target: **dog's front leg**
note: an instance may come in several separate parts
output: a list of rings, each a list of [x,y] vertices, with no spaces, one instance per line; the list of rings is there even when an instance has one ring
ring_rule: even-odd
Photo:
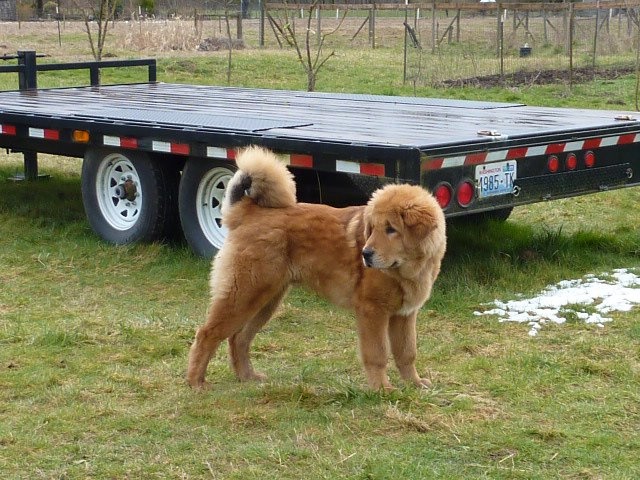
[[[405,381],[410,382],[421,388],[427,388],[431,386],[431,382],[426,378],[421,378],[416,369],[415,364],[417,353],[417,343],[416,324],[417,312],[406,316],[392,316],[389,322],[389,338],[392,351],[396,364],[401,376]]]
[[[377,317],[370,312],[364,311],[358,311],[357,316],[358,329],[360,348],[360,353],[369,387],[373,390],[379,390],[383,388],[386,390],[392,390],[393,388],[389,381],[387,374],[388,351],[387,342],[388,317],[378,315]]]

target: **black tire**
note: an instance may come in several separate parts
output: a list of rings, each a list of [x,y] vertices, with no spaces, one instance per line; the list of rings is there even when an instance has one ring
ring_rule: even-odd
[[[190,158],[186,163],[180,183],[179,194],[179,213],[184,235],[193,252],[200,256],[207,258],[213,257],[222,246],[226,235],[226,231],[221,222],[222,218],[220,209],[227,185],[236,169],[235,165],[227,162],[197,158]]]
[[[83,161],[81,182],[83,202],[88,221],[95,232],[104,240],[110,243],[121,245],[139,242],[152,242],[173,236],[179,229],[177,206],[179,171],[176,163],[153,158],[143,152],[123,151],[108,149],[89,149]]]

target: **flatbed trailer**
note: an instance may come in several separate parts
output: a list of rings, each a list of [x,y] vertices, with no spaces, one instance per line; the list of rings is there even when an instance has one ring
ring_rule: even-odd
[[[121,65],[117,62],[72,64],[70,68],[88,68],[92,71],[90,87],[37,89],[36,71],[66,68],[64,64],[36,64],[35,52],[18,52],[18,65],[0,70],[18,72],[21,89],[0,92],[0,148],[24,153],[27,176],[34,176],[36,152],[83,158],[82,189],[84,206],[93,229],[106,241],[119,244],[158,239],[181,226],[189,245],[200,255],[212,255],[222,244],[226,232],[221,224],[220,204],[227,183],[235,169],[234,158],[238,149],[248,145],[261,145],[276,151],[296,176],[299,200],[340,206],[363,203],[374,189],[388,182],[418,183],[433,192],[448,218],[473,215],[505,219],[514,206],[638,185],[640,168],[640,125],[634,113],[585,109],[531,107],[521,104],[373,95],[326,93],[170,84],[155,81],[155,62],[150,59],[137,64],[149,65],[149,82],[123,85],[99,85],[95,69]]]

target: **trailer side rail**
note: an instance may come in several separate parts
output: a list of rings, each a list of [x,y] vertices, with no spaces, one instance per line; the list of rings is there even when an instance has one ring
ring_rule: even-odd
[[[97,61],[75,62],[55,64],[50,63],[38,64],[36,59],[42,55],[37,55],[35,51],[18,51],[16,55],[6,55],[0,58],[4,60],[18,59],[18,65],[0,66],[0,73],[18,73],[19,79],[19,89],[21,90],[37,88],[37,72],[47,71],[80,70],[84,69],[89,70],[90,75],[89,86],[100,86],[100,71],[105,68],[112,68],[142,66],[148,67],[148,82],[155,82],[157,77],[157,68],[155,59],[135,59],[119,60]]]
[[[90,77],[89,86],[101,86],[101,70],[105,68],[112,68],[146,66],[148,71],[148,83],[157,82],[157,65],[155,59],[137,59],[119,60],[76,62],[54,64],[50,63],[38,64],[36,59],[44,55],[39,55],[34,51],[18,51],[16,55],[3,55],[0,59],[5,60],[18,60],[17,65],[6,65],[0,66],[0,73],[17,73],[19,80],[19,90],[26,90],[37,89],[38,72],[49,71],[78,70],[89,70]],[[33,151],[23,151],[24,161],[24,180],[37,180],[38,174],[37,153]]]

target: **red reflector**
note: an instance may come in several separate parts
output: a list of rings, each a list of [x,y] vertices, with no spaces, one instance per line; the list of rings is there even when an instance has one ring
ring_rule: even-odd
[[[309,155],[295,154],[290,154],[290,164],[291,166],[311,168],[313,167],[313,157]]]
[[[459,205],[463,207],[469,206],[473,200],[475,192],[475,188],[473,184],[469,181],[465,181],[459,185],[456,193],[456,197]]]
[[[171,144],[170,148],[171,152],[171,153],[183,155],[189,155],[190,151],[190,147],[188,144],[172,143]]]
[[[574,153],[570,153],[567,157],[566,162],[566,168],[569,170],[575,170],[577,167],[577,157]]]
[[[587,151],[584,155],[584,159],[585,165],[588,168],[592,168],[595,164],[595,154],[591,151]]]
[[[451,202],[452,198],[452,189],[450,185],[444,183],[437,186],[434,192],[434,196],[442,209],[446,209]]]
[[[382,164],[360,164],[360,173],[366,175],[384,177],[385,173],[385,166]]]
[[[51,129],[44,129],[44,137],[45,139],[54,140],[59,140],[59,131]]]
[[[0,125],[0,133],[8,135],[16,135],[16,127],[12,125]]]
[[[555,155],[553,155],[548,158],[548,162],[547,165],[548,169],[551,173],[555,173],[559,170],[560,164],[558,157]]]
[[[138,147],[138,143],[136,138],[130,137],[120,137],[120,145],[122,148],[137,149]]]

